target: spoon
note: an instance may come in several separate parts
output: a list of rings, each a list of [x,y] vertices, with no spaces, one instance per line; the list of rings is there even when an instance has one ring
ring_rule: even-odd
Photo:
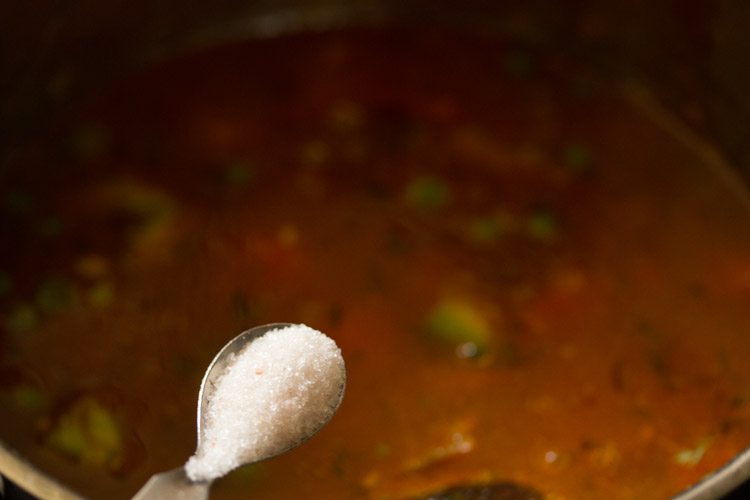
[[[217,354],[207,368],[201,383],[198,397],[197,416],[197,449],[201,449],[201,445],[205,440],[205,435],[208,401],[210,394],[209,388],[213,388],[231,364],[234,355],[240,351],[246,346],[270,331],[295,326],[288,323],[274,323],[252,328],[243,332],[226,344]],[[184,500],[204,500],[208,498],[212,480],[196,482],[190,480],[186,474],[184,466],[153,475],[135,495],[132,500],[149,500],[173,498]],[[290,443],[288,447],[273,452],[261,457],[253,462],[262,461],[287,451],[303,443],[323,427],[331,418],[340,404],[344,394],[343,385],[335,401],[329,416],[302,438]]]

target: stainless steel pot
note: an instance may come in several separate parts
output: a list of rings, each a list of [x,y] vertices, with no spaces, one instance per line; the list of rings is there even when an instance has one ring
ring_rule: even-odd
[[[718,0],[694,2],[603,0],[509,2],[425,0],[407,2],[368,0],[224,0],[189,2],[170,0],[151,2],[141,0],[101,2],[82,0],[62,2],[4,2],[0,4],[0,164],[18,142],[33,133],[51,112],[59,110],[101,82],[148,62],[194,47],[250,36],[270,36],[296,30],[316,30],[345,25],[435,25],[450,29],[510,37],[539,48],[568,51],[619,78],[640,80],[650,87],[669,109],[734,164],[744,179],[750,178],[750,93],[750,36],[746,28],[750,23],[750,4],[741,0]],[[33,465],[0,443],[0,472],[30,492],[44,498],[78,498],[75,493],[35,469]],[[680,500],[718,498],[750,477],[750,449],[691,489],[679,495]],[[607,30],[596,30],[597,25],[607,25]]]

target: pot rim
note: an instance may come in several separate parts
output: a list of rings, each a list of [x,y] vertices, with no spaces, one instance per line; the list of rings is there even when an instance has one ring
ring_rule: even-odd
[[[40,498],[52,500],[80,500],[84,498],[37,468],[0,440],[0,469],[2,475],[29,493]]]

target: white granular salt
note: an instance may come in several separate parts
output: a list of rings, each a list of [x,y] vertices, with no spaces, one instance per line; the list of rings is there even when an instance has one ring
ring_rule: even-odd
[[[294,325],[269,331],[249,344],[237,353],[224,374],[217,380],[213,391],[208,398],[201,442],[195,454],[185,465],[186,474],[193,481],[214,480],[241,465],[283,452],[302,441],[325,423],[336,409],[345,383],[345,367],[341,352],[333,340],[322,333],[304,325]]]

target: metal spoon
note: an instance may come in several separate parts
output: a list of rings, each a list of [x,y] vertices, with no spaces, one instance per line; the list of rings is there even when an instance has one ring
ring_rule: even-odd
[[[226,344],[218,353],[208,367],[202,380],[198,396],[197,417],[197,447],[200,448],[204,435],[206,412],[208,401],[208,392],[207,387],[212,387],[215,383],[224,373],[231,361],[230,356],[239,351],[248,344],[270,331],[294,325],[287,323],[274,323],[252,328],[243,332]],[[211,481],[193,482],[186,475],[184,467],[180,467],[152,476],[133,498],[133,500],[174,499],[189,500],[204,500],[208,498]],[[325,420],[307,436],[275,454],[263,457],[263,460],[287,451],[301,444],[312,436],[329,421]],[[330,419],[343,398],[344,389],[343,384],[334,409],[328,419]]]

